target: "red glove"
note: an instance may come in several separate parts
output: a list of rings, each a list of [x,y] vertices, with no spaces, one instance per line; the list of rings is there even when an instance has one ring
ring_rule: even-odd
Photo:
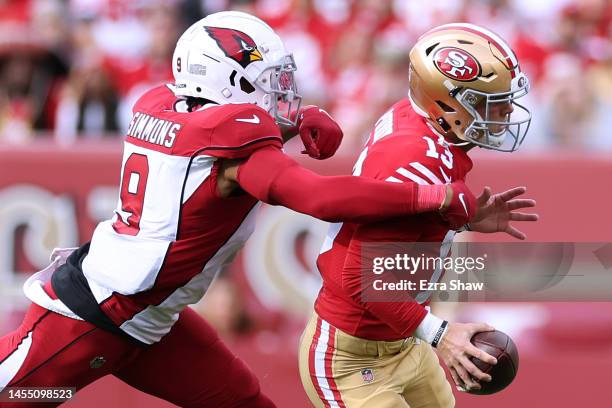
[[[299,110],[296,128],[303,142],[305,148],[302,152],[313,158],[321,160],[326,159],[334,155],[341,143],[343,136],[342,130],[332,117],[325,111],[316,106],[310,105]]]
[[[441,215],[448,223],[452,229],[457,230],[469,222],[475,215],[478,209],[476,198],[464,183],[463,181],[457,181],[450,184],[450,188],[452,189],[452,197],[450,203],[441,210]]]

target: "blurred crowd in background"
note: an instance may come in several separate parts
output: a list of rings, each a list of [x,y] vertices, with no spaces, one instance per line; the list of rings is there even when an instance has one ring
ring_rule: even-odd
[[[6,0],[0,0],[0,143],[24,143],[40,139],[53,139],[61,143],[70,143],[77,139],[120,138],[129,121],[132,103],[149,87],[172,80],[171,57],[177,38],[186,27],[209,13],[229,9],[246,11],[258,15],[278,31],[298,62],[298,83],[307,103],[320,104],[336,117],[345,131],[344,151],[356,151],[379,116],[395,101],[405,96],[407,91],[408,52],[419,35],[433,26],[458,21],[480,24],[496,32],[509,41],[532,82],[528,103],[534,110],[533,128],[526,142],[527,148],[545,148],[553,146],[592,149],[612,148],[612,137],[606,134],[612,123],[612,2],[605,0],[441,0],[433,2],[414,0]]]

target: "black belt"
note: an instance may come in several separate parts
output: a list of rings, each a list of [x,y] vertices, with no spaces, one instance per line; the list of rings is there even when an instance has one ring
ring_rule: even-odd
[[[121,336],[140,346],[146,346],[148,345],[132,337],[115,325],[113,321],[103,312],[92,292],[82,270],[82,263],[89,250],[90,243],[88,242],[73,252],[67,259],[66,263],[60,266],[52,275],[51,282],[53,289],[58,297],[71,311],[84,320],[104,330]]]

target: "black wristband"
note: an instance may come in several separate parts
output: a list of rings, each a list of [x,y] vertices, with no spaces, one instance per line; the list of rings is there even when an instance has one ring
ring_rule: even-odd
[[[441,325],[433,339],[432,344],[431,342],[432,347],[436,348],[437,347],[440,340],[445,331],[448,324],[448,321],[444,320]]]

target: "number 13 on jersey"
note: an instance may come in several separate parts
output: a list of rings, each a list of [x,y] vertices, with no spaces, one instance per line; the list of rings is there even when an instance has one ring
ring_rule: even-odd
[[[432,138],[428,136],[423,136],[423,139],[428,143],[428,149],[426,155],[429,157],[442,160],[441,161],[447,169],[453,169],[453,155],[447,145],[443,142],[438,141],[438,146],[442,147],[445,150],[440,154],[438,152],[436,144]]]

